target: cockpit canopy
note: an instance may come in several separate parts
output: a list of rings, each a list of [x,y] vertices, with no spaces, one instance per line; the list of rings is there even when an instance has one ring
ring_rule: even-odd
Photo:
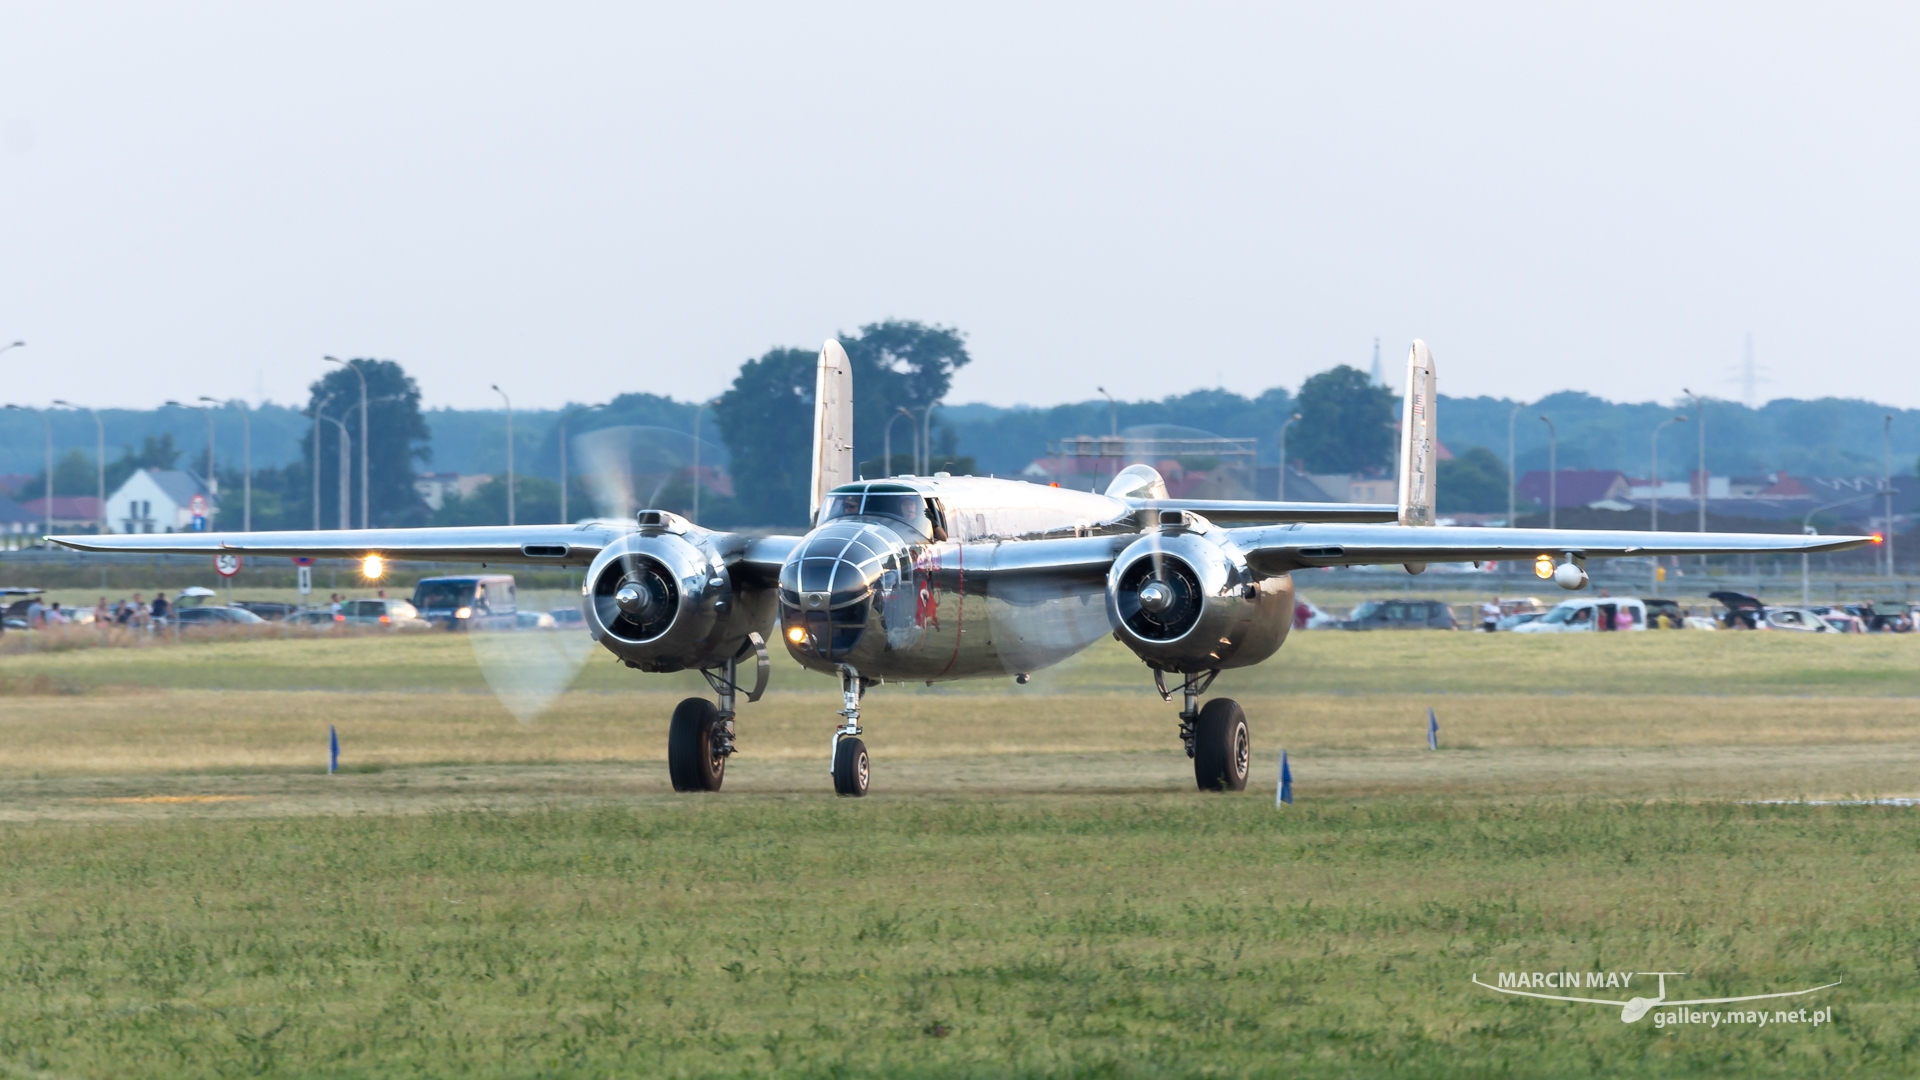
[[[844,518],[879,518],[896,525],[905,524],[921,537],[931,537],[935,532],[932,513],[924,496],[918,490],[899,484],[875,483],[843,486],[828,493],[820,508],[817,524]]]

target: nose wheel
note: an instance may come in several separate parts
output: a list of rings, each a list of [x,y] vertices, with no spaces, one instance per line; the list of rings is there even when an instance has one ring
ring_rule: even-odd
[[[1243,708],[1233,699],[1217,698],[1200,705],[1200,698],[1217,676],[1217,670],[1199,674],[1185,674],[1180,690],[1183,700],[1179,729],[1188,757],[1193,760],[1197,787],[1203,791],[1243,791],[1250,772],[1250,735]],[[1155,683],[1164,700],[1171,700],[1172,692],[1165,686],[1164,673],[1155,669]]]
[[[842,664],[839,669],[843,693],[842,723],[833,735],[831,771],[836,794],[843,797],[864,797],[868,790],[870,775],[870,761],[863,741],[858,737],[862,731],[859,725],[859,707],[867,683],[852,666]]]

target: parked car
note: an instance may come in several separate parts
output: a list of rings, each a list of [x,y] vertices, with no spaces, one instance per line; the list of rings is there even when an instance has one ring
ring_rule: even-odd
[[[1721,604],[1725,610],[1718,621],[1727,629],[1758,629],[1765,624],[1766,606],[1755,597],[1727,590],[1721,590],[1709,594],[1709,598]]]
[[[176,608],[173,614],[174,619],[181,627],[208,625],[260,624],[265,621],[250,611],[236,607],[199,606]]]
[[[1496,631],[1510,631],[1537,621],[1546,615],[1544,611],[1526,611],[1502,616],[1497,622],[1495,627]]]
[[[247,610],[267,621],[283,621],[298,610],[295,604],[267,601],[237,601],[229,606]]]
[[[335,613],[326,608],[320,608],[297,612],[287,617],[284,621],[287,625],[302,626],[325,626],[344,625],[346,619],[344,615]]]
[[[1767,629],[1801,632],[1839,632],[1814,610],[1794,607],[1765,609],[1765,624]]]
[[[1372,600],[1361,603],[1347,619],[1335,624],[1337,628],[1347,630],[1405,629],[1456,629],[1457,623],[1451,610],[1445,603],[1435,600]]]
[[[405,600],[378,598],[344,601],[341,606],[340,616],[347,625],[380,626],[396,629],[407,628],[424,628],[430,625],[419,613],[413,604]]]
[[[546,612],[522,611],[516,613],[516,626],[520,629],[556,629],[557,621],[554,616]]]
[[[1647,626],[1645,605],[1638,598],[1582,598],[1562,601],[1538,620],[1515,628],[1516,633],[1542,633],[1644,630]]]
[[[573,629],[584,628],[585,624],[584,614],[579,607],[566,607],[552,610],[548,613],[552,618],[556,626],[565,629]]]
[[[1654,597],[1641,599],[1646,612],[1648,629],[1677,629],[1686,627],[1686,615],[1677,601],[1670,598]]]
[[[411,600],[419,615],[434,626],[446,629],[515,629],[518,624],[515,579],[509,575],[475,575],[420,579]]]

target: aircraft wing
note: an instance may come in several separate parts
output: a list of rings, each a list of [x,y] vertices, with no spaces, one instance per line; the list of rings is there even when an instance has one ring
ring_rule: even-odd
[[[586,565],[609,543],[633,529],[616,525],[588,523],[572,525],[493,526],[315,531],[168,533],[51,536],[52,542],[71,549],[89,552],[158,554],[238,554],[264,557],[361,558],[372,555],[401,560],[570,565]]]
[[[1133,505],[1140,509],[1194,512],[1217,524],[1261,524],[1321,522],[1346,523],[1384,523],[1398,521],[1398,507],[1394,504],[1211,500],[1134,500]]]
[[[1256,572],[1272,575],[1312,567],[1532,560],[1543,554],[1560,560],[1568,555],[1592,559],[1637,556],[1825,552],[1843,551],[1879,542],[1876,536],[1815,536],[1784,534],[1610,531],[1480,528],[1441,526],[1296,524],[1226,530]]]

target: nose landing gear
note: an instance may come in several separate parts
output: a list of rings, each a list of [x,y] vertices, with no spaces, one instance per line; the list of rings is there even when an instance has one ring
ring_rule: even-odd
[[[866,748],[860,737],[859,713],[860,703],[867,683],[852,666],[843,664],[839,668],[843,694],[842,725],[834,731],[831,770],[836,794],[845,797],[863,797],[867,793],[870,775],[870,762]]]
[[[1243,709],[1235,700],[1224,698],[1211,699],[1202,707],[1199,699],[1218,675],[1217,669],[1198,674],[1185,674],[1180,690],[1183,700],[1179,730],[1187,755],[1194,763],[1196,785],[1202,791],[1240,791],[1245,789],[1250,769],[1250,737]],[[1166,686],[1163,672],[1155,669],[1155,685],[1164,700],[1171,700],[1172,693]]]

